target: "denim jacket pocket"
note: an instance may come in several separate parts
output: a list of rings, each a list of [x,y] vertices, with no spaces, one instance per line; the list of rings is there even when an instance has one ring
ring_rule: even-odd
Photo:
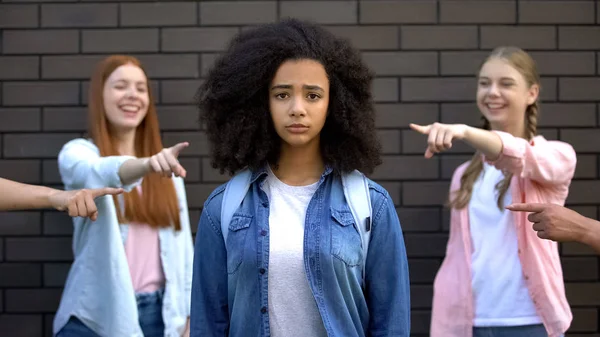
[[[226,244],[227,250],[227,272],[231,274],[235,273],[238,269],[242,262],[245,248],[245,242],[253,216],[244,214],[234,214],[229,226],[229,231]]]
[[[358,266],[362,260],[362,245],[360,235],[356,228],[353,216],[350,210],[338,210],[331,207],[331,216],[332,220],[331,229],[331,247],[333,256],[341,260],[350,267]]]

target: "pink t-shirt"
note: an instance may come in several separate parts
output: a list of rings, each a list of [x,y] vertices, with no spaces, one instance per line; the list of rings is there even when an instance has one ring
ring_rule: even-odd
[[[165,278],[160,257],[159,228],[154,228],[146,224],[134,224],[130,224],[125,244],[125,251],[130,271],[133,286],[136,293],[154,292],[162,288],[165,283]]]
[[[125,244],[125,251],[130,271],[133,286],[136,293],[154,292],[164,287],[165,279],[160,254],[159,228],[154,228],[147,224],[131,223],[129,228]],[[137,191],[141,194],[141,186],[138,186]]]

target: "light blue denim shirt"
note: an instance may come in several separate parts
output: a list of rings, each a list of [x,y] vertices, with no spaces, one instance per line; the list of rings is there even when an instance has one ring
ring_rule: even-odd
[[[304,263],[308,281],[326,330],[329,337],[397,336],[408,337],[410,333],[410,299],[408,266],[402,231],[394,205],[387,191],[376,183],[369,181],[373,215],[372,233],[366,264],[365,288],[361,288],[362,272],[362,252],[360,235],[353,225],[353,216],[345,200],[340,177],[327,168],[308,206],[305,225]],[[270,336],[268,308],[269,238],[269,201],[262,187],[267,171],[263,169],[253,173],[249,192],[232,219],[226,245],[221,234],[220,211],[225,185],[220,186],[210,195],[203,208],[196,237],[191,312],[191,337],[227,336],[236,337],[249,337]]]
[[[53,333],[56,334],[67,322],[70,316],[75,316],[99,335],[105,337],[144,337],[138,322],[137,304],[124,248],[129,226],[118,223],[116,209],[111,196],[96,198],[98,217],[94,223],[88,218],[73,218],[74,229],[73,244],[74,261],[68,275],[59,307],[54,319]],[[184,184],[182,178],[173,178],[178,199],[182,230],[177,232],[171,228],[162,228],[159,233],[161,260],[166,281],[162,312],[165,325],[165,337],[180,337],[185,328],[190,307],[193,252],[193,246]],[[123,187],[127,192],[141,183],[141,179],[129,185],[123,186],[118,175],[118,170],[122,163],[132,158],[127,156],[100,157],[98,148],[90,141],[83,139],[76,139],[65,144],[58,157],[59,170],[66,190],[86,188]]]

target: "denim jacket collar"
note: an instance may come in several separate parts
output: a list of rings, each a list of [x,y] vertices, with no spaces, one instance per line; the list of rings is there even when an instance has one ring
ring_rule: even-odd
[[[252,172],[250,183],[253,184],[259,180],[257,179],[261,179],[260,183],[262,187],[262,182],[264,178],[268,173],[267,165],[269,165],[270,164],[265,164],[258,169]],[[319,186],[324,180],[325,180],[327,176],[333,172],[333,168],[329,165],[326,164],[323,172],[318,183]]]

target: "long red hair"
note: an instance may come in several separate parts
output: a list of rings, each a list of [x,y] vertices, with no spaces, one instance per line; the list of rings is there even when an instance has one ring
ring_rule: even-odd
[[[122,213],[117,196],[113,197],[120,223],[146,223],[153,227],[165,227],[174,226],[176,230],[181,230],[178,201],[174,185],[172,179],[162,177],[157,174],[150,174],[145,176],[142,182],[142,195],[135,189],[128,193],[123,194],[125,209]],[[109,76],[119,67],[126,64],[131,64],[136,66],[146,73],[139,60],[132,56],[118,55],[112,55],[100,62],[92,76],[89,88],[89,133],[100,152],[100,156],[119,156],[117,145],[106,116],[103,94],[105,84]],[[146,74],[148,90],[149,102],[146,115],[136,130],[135,139],[135,151],[137,157],[149,157],[159,152],[163,149],[157,115],[149,80]]]

